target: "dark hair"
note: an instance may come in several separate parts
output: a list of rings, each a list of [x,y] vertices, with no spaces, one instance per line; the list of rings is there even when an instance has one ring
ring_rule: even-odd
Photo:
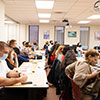
[[[77,61],[75,53],[71,50],[68,50],[64,58],[64,59],[61,64],[61,67],[65,69],[65,67],[74,62]]]
[[[54,44],[57,44],[59,42],[55,41]]]
[[[8,47],[7,43],[6,43],[2,41],[0,41],[0,51],[1,51],[5,48],[3,47]]]
[[[65,46],[63,50],[63,55],[65,55],[69,49],[70,50],[71,50],[70,46]]]
[[[9,45],[11,46],[13,44],[15,44],[13,43],[17,41],[13,39],[11,41],[10,39]]]
[[[25,41],[23,41],[22,44],[25,45],[23,44],[27,42]]]
[[[16,54],[19,55],[20,54],[20,50],[17,48],[13,48]]]
[[[80,43],[82,42],[78,42],[77,45],[77,47],[81,47]]]
[[[31,42],[26,42],[25,45],[25,47],[28,47],[30,43]]]

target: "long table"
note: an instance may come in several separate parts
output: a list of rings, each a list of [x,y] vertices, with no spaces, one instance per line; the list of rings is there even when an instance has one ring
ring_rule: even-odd
[[[45,59],[44,56],[42,60],[33,60],[30,62],[24,62],[18,69],[19,72],[27,75],[28,77],[27,82],[32,82],[32,84],[24,84],[24,85],[20,83],[15,84],[12,86],[7,86],[4,88],[22,88],[22,89],[24,88],[25,90],[25,87],[28,92],[27,94],[28,96],[27,95],[28,99],[26,100],[42,100],[42,96],[45,95],[46,95],[46,89],[49,87],[48,84],[46,73],[44,69],[45,67]]]

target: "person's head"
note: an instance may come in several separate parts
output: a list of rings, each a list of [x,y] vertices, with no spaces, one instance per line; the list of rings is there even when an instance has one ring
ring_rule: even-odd
[[[66,54],[65,55],[64,59],[61,64],[61,67],[65,69],[65,67],[69,65],[70,64],[71,64],[76,61],[77,61],[75,53],[71,50],[68,50]]]
[[[33,44],[36,45],[37,44],[36,41],[33,41]]]
[[[10,39],[9,45],[13,48],[15,48],[17,44],[16,40],[12,39],[11,41]]]
[[[47,46],[49,44],[47,40],[46,43]]]
[[[79,47],[81,47],[82,46],[80,41],[77,45]]]
[[[64,46],[62,45],[60,46],[59,46],[57,50],[56,56],[57,58],[59,54],[62,54]]]
[[[50,44],[53,45],[53,41],[51,40],[50,39]]]
[[[57,40],[56,42],[55,40],[54,44],[58,44]]]
[[[24,47],[26,43],[26,42],[27,41],[23,41],[22,43]]]
[[[5,60],[7,57],[9,52],[9,48],[7,44],[5,42],[1,41],[0,42],[0,60]]]
[[[65,55],[69,49],[70,50],[71,50],[70,46],[65,46],[62,53],[64,54],[62,55]]]
[[[26,42],[25,45],[25,47],[29,47],[30,44],[31,46],[30,42]]]
[[[98,58],[99,58],[99,54],[97,50],[93,49],[89,49],[85,54],[85,59],[88,64],[93,65],[97,64]]]

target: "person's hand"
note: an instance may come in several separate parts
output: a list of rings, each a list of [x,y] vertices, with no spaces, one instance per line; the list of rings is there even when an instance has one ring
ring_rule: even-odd
[[[7,77],[12,78],[18,78],[19,76],[19,74],[17,70],[9,70],[11,71],[7,73]]]
[[[31,55],[27,57],[31,58],[30,59],[35,57]]]
[[[20,74],[20,82],[23,83],[27,81],[27,76],[24,74]]]

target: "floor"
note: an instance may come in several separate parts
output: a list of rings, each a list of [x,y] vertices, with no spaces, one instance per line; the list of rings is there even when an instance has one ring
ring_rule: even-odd
[[[59,100],[59,96],[61,95],[56,95],[56,91],[55,87],[49,87],[49,89],[47,91],[47,96],[42,100]]]
[[[53,86],[49,86],[48,90],[47,91],[47,96],[42,100],[59,100],[60,95],[56,95],[56,88]],[[47,68],[46,71],[47,76],[50,71],[50,68]]]

